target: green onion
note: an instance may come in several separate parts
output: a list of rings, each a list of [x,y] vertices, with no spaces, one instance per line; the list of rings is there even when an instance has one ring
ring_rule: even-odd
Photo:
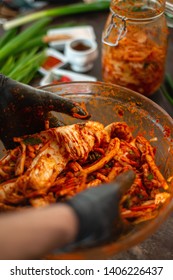
[[[23,45],[20,46],[22,47],[17,48],[14,52],[13,50],[13,54],[20,53],[22,51],[34,48],[35,47],[44,47],[44,48],[48,46],[48,44],[43,41],[43,37],[46,33],[46,31],[45,29],[45,33],[44,33],[41,35],[37,36],[37,37],[30,40]],[[68,26],[68,27],[71,26],[70,23],[66,23],[64,24],[60,24],[55,26],[54,28],[64,28]],[[50,28],[48,29],[52,28],[52,26],[50,27],[51,26],[47,27],[47,29]]]
[[[16,54],[21,53],[21,52],[26,50],[30,50],[35,47],[45,48],[49,45],[43,41],[43,38],[47,32],[50,28],[63,28],[71,26],[74,26],[74,22],[67,22],[67,23],[55,25],[53,26],[47,26],[44,29],[40,30],[39,35],[36,37],[32,38],[25,43],[26,44],[21,44],[19,47],[14,50],[13,51],[13,55]],[[12,30],[7,30],[6,33],[11,31]]]
[[[6,30],[19,26],[23,25],[24,24],[41,18],[48,17],[62,16],[74,14],[89,12],[105,10],[109,8],[110,2],[111,1],[102,1],[100,2],[94,2],[86,4],[87,3],[79,3],[75,4],[67,5],[60,7],[49,9],[37,12],[27,15],[22,16],[18,18],[14,19],[10,21],[6,21],[3,25],[3,28]]]
[[[13,56],[9,56],[9,57],[6,62],[6,64],[5,62],[3,66],[0,70],[0,72],[7,76],[8,76],[9,72],[15,67],[15,57]]]
[[[13,38],[14,38],[17,33],[18,29],[17,28],[13,28],[13,29],[7,31],[1,36],[0,41],[0,49],[8,42]]]
[[[43,42],[42,38],[44,37],[42,36],[38,36],[35,38],[30,40],[20,47],[14,51],[13,50],[13,54],[17,54],[23,51],[30,50],[31,50],[36,47],[43,48],[47,47],[48,46],[47,43]]]
[[[37,51],[37,49],[33,49],[31,52],[27,53],[28,52],[23,52],[18,58],[15,64],[15,68],[13,69],[12,70],[8,75],[10,77],[14,79],[15,79],[15,75],[20,71],[26,70],[24,69],[28,66],[27,65],[31,63],[31,59],[33,58]]]
[[[40,30],[50,22],[50,18],[45,18],[38,21],[27,28],[18,35],[11,40],[0,49],[0,62],[2,61],[14,52],[15,52],[16,49],[21,47],[24,44],[31,38],[32,38],[38,34]]]
[[[20,64],[18,68],[14,72],[9,74],[9,78],[10,77],[18,81],[25,83],[29,83],[34,76],[38,69],[42,64],[45,59],[46,55],[45,56],[45,51],[40,52],[35,54],[33,52],[29,59],[28,59],[28,55],[26,53],[26,58],[27,62]]]
[[[154,177],[152,173],[150,173],[147,177],[148,180],[152,180]]]
[[[29,83],[32,79],[36,73],[38,69],[42,64],[45,60],[46,56],[45,50],[41,51],[38,52],[38,48],[34,48],[29,52],[26,51],[17,56],[10,56],[7,61],[5,65],[0,69],[0,72],[13,79],[19,81],[23,83]]]

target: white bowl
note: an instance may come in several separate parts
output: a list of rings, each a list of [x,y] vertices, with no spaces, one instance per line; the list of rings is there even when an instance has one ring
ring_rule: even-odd
[[[70,81],[96,81],[97,79],[95,77],[88,75],[81,74],[75,73],[74,72],[62,69],[54,69],[51,71],[41,79],[40,84],[40,86],[42,86],[50,84],[55,80],[61,82],[62,82],[61,78],[63,77],[67,77],[69,80]],[[62,81],[65,82],[65,80]]]
[[[56,35],[59,36],[59,39],[49,42],[49,46],[52,48],[58,49],[59,50],[63,50],[65,46],[65,44],[69,42],[70,40],[75,39],[84,38],[94,40],[96,39],[95,33],[93,27],[89,25],[84,25],[86,26],[78,26],[63,28],[59,28],[49,29],[47,33],[47,36],[52,36]],[[64,35],[64,40],[63,38]]]
[[[65,55],[68,61],[71,65],[72,70],[76,71],[77,72],[86,72],[90,70],[93,66],[94,62],[98,56],[98,48],[97,44],[95,40],[85,39],[80,38],[82,39],[77,39],[69,41],[66,45],[65,48]]]

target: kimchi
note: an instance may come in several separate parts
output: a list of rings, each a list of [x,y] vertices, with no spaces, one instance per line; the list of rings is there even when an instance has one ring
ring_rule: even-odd
[[[161,28],[161,23],[157,26],[151,26],[147,25],[142,28],[142,24],[130,24],[129,22],[126,36],[119,41],[117,46],[110,46],[103,43],[102,56],[102,75],[104,81],[123,86],[147,96],[149,96],[158,90],[163,80],[164,75],[165,71],[165,63],[167,51],[166,29],[157,36],[158,29]],[[112,43],[115,41],[114,37],[116,37],[116,29],[110,33],[109,39]]]
[[[119,174],[131,169],[136,173],[136,177],[131,187],[124,195],[120,203],[122,218],[133,223],[137,223],[155,217],[158,210],[170,196],[168,183],[157,167],[155,160],[155,149],[145,137],[139,136],[133,137],[130,127],[124,122],[114,122],[105,127],[102,123],[91,121],[88,122],[55,128],[50,128],[46,125],[46,130],[36,134],[13,139],[16,143],[16,148],[8,151],[4,157],[0,160],[0,210],[2,211],[19,209],[23,207],[41,207],[50,204],[69,199],[85,189],[97,187],[102,184],[112,182]]]

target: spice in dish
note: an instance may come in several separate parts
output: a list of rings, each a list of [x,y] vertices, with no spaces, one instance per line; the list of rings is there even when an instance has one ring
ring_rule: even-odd
[[[59,59],[53,56],[49,55],[46,60],[43,64],[42,67],[47,70],[49,70],[54,67],[63,62]]]
[[[90,46],[86,45],[85,43],[81,41],[82,42],[78,42],[74,44],[72,44],[72,49],[76,50],[77,51],[86,51],[90,49]]]

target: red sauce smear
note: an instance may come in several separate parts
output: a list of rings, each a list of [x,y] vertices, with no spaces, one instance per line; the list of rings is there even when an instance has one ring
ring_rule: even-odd
[[[165,125],[164,128],[164,132],[163,130],[164,136],[165,137],[170,137],[171,133],[171,131],[169,127]]]
[[[57,80],[53,80],[52,83],[53,84],[58,84],[60,82],[71,82],[72,81],[69,77],[65,76],[60,76]]]

